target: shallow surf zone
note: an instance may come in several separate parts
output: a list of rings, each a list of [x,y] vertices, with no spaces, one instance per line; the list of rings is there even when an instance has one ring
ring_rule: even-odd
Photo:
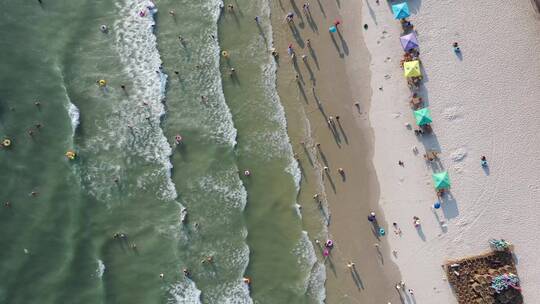
[[[169,297],[167,300],[167,304],[200,304],[201,291],[197,289],[194,282],[189,279],[184,279],[184,280],[175,284],[171,284],[168,288]]]
[[[247,200],[247,193],[240,178],[234,154],[237,132],[233,122],[231,112],[224,97],[220,69],[220,47],[217,39],[218,33],[217,22],[220,15],[220,1],[209,0],[184,2],[165,0],[158,3],[159,12],[157,36],[164,69],[170,76],[167,88],[167,114],[164,120],[164,128],[168,138],[181,134],[184,142],[176,147],[171,159],[175,168],[173,179],[188,214],[178,241],[179,246],[177,256],[178,263],[190,269],[193,274],[192,279],[200,293],[188,292],[193,287],[182,280],[179,287],[167,289],[171,296],[168,303],[192,303],[197,296],[203,303],[252,303],[248,286],[242,280],[249,261],[249,248],[246,243],[247,230],[243,218],[243,213]],[[209,256],[213,256],[214,264],[200,262]],[[173,9],[176,15],[167,14]]]
[[[307,231],[303,231],[298,244],[293,250],[293,254],[297,255],[299,267],[304,274],[304,279],[300,287],[304,293],[316,303],[324,303],[326,296],[325,286],[326,276],[326,270],[324,264],[318,261],[314,248]],[[281,139],[282,149],[289,161],[289,163],[285,169],[293,177],[298,197],[302,175],[299,165],[294,156],[294,152],[287,131],[287,122],[284,108],[280,99],[277,88],[277,63],[272,57],[268,56],[269,59],[267,64],[263,66],[263,75],[265,94],[274,106],[274,119],[279,122],[280,129],[280,133],[286,135]],[[264,28],[267,45],[267,50],[271,50],[274,46],[273,39],[274,35],[271,23],[266,23]],[[262,14],[267,20],[271,19],[270,1],[266,1],[262,6]],[[321,224],[322,230],[316,235],[326,237],[328,233],[326,227],[329,220],[325,216]],[[321,206],[323,214],[328,214],[327,204],[323,203]],[[300,218],[302,218],[300,209],[298,209],[299,204],[295,201],[295,207]],[[310,132],[309,127],[309,122],[306,118],[308,132]]]
[[[119,105],[118,113],[119,119],[111,120],[110,125],[117,130],[123,130],[127,135],[127,143],[123,137],[118,137],[118,143],[127,145],[138,156],[142,157],[148,162],[161,164],[163,169],[159,172],[153,172],[138,181],[138,185],[144,185],[148,177],[160,177],[163,181],[156,194],[163,200],[174,200],[177,196],[176,190],[171,180],[172,165],[169,159],[172,150],[161,128],[161,117],[166,113],[163,103],[167,78],[167,75],[163,73],[156,38],[153,32],[155,24],[154,16],[157,12],[156,6],[150,1],[125,0],[116,3],[120,17],[114,25],[116,37],[116,48],[125,71],[133,83],[133,87],[128,89],[126,96]]]

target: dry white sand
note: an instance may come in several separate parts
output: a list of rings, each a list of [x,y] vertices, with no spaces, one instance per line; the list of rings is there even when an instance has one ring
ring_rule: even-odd
[[[423,96],[428,102],[433,115],[434,138],[420,140],[404,124],[415,123],[408,102],[410,94],[399,66],[402,50],[399,42],[400,28],[385,1],[364,0],[363,19],[369,26],[364,38],[372,56],[372,96],[370,118],[375,135],[374,162],[381,190],[380,203],[387,218],[391,250],[397,250],[397,257],[393,258],[399,267],[407,287],[414,289],[417,303],[456,303],[455,298],[447,282],[441,266],[446,259],[478,254],[489,250],[489,238],[504,238],[515,244],[518,272],[522,282],[525,303],[540,303],[540,153],[540,21],[530,0],[498,1],[486,0],[464,1],[453,0],[423,1],[418,0],[408,1],[413,15],[411,19],[418,33],[422,63],[426,74]],[[431,180],[432,167],[421,157],[426,148],[441,149],[442,167],[449,171],[452,182],[451,197],[434,215],[430,207],[437,200]],[[391,222],[398,222],[403,232],[401,238],[391,233]],[[464,58],[460,59],[454,54],[451,44],[459,41]],[[421,217],[422,229],[417,231],[411,223],[414,215]],[[489,170],[485,172],[479,164],[482,154],[488,158]],[[416,145],[420,153],[416,156],[411,149]],[[397,166],[398,159],[404,161],[405,167]],[[404,303],[414,303],[413,299],[407,298]]]

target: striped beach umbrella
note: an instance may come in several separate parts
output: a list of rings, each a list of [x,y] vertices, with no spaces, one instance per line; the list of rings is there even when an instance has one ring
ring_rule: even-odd
[[[409,8],[406,2],[401,2],[403,3],[393,4],[392,6],[392,10],[394,14],[394,18],[397,19],[402,19],[406,18],[410,16],[410,13]]]
[[[451,184],[447,170],[442,172],[436,173],[435,172],[432,176],[434,183],[435,189],[437,190],[450,188]]]
[[[404,62],[403,66],[404,68],[404,76],[407,77],[417,77],[422,76],[422,74],[420,68],[420,62],[417,60],[413,60],[415,61],[410,61]]]
[[[420,126],[426,125],[432,122],[432,119],[430,110],[427,108],[424,108],[414,111],[414,115],[416,120],[417,125]]]
[[[405,51],[409,51],[409,50],[417,48],[419,46],[418,43],[416,35],[413,33],[411,33],[400,37],[400,41],[402,46]]]

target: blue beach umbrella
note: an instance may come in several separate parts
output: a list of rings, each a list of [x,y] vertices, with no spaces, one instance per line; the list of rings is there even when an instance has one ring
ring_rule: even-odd
[[[397,19],[402,19],[406,18],[410,16],[409,8],[406,2],[402,2],[404,3],[393,4],[392,6],[392,10],[394,14],[394,18]]]
[[[440,202],[438,201],[436,201],[433,206],[435,209],[439,209],[441,206]]]
[[[409,51],[409,50],[417,48],[419,46],[418,43],[417,38],[414,33],[411,33],[400,37],[400,41],[402,46],[405,51]]]
[[[334,33],[338,30],[337,29],[336,26],[332,26],[329,28],[329,32]]]

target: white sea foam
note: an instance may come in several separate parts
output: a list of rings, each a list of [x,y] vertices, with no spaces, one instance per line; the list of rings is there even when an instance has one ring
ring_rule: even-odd
[[[71,102],[67,89],[64,84],[64,76],[62,72],[62,70],[58,64],[57,65],[56,63],[55,68],[60,76],[62,81],[61,84],[68,102],[66,106],[66,109],[70,118],[71,125],[72,131],[72,136],[74,136],[77,128],[79,124],[80,117],[80,113],[78,108]]]
[[[277,79],[277,65],[274,59],[268,54],[268,62],[262,68],[265,94],[270,101],[271,99],[274,110],[270,112],[274,114],[273,119],[279,123],[280,129],[280,140],[275,142],[280,142],[284,152],[289,159],[289,163],[285,170],[293,177],[297,191],[299,191],[301,178],[301,171],[296,160],[294,158],[294,154],[287,131],[287,123],[284,109],[277,91],[276,83]],[[273,32],[271,24],[264,25],[265,33],[267,40],[267,44],[266,46],[269,51],[273,46]],[[270,20],[270,5],[268,1],[266,1],[262,8],[262,14],[266,20]]]
[[[106,269],[106,268],[102,260],[98,259],[97,261],[97,265],[96,274],[98,278],[102,278],[103,275]]]
[[[326,277],[326,268],[324,264],[320,262],[316,262],[312,268],[308,284],[308,288],[307,293],[315,303],[319,303],[321,304],[325,303],[326,295],[325,285]]]
[[[209,303],[235,304],[250,304],[254,303],[249,294],[250,293],[249,288],[241,279],[236,282],[223,284],[217,288],[219,291],[219,295],[214,299],[209,299]]]
[[[313,247],[308,235],[307,231],[302,231],[301,237],[296,245],[291,252],[297,257],[297,263],[301,271],[304,276],[304,279],[299,286],[301,293],[306,293],[308,289],[310,277],[311,270],[313,266],[317,262],[317,258]]]
[[[119,13],[121,17],[115,24],[116,46],[126,73],[132,79],[134,86],[127,100],[121,103],[120,115],[124,115],[122,122],[116,127],[125,129],[127,125],[138,122],[139,127],[134,127],[130,131],[134,136],[132,144],[134,152],[143,157],[149,162],[157,162],[163,165],[166,174],[159,173],[166,180],[159,192],[163,199],[173,200],[178,196],[171,178],[172,165],[169,158],[172,153],[172,150],[166,139],[160,126],[160,120],[165,111],[163,103],[167,78],[161,69],[161,60],[157,47],[156,37],[153,32],[155,24],[154,15],[158,12],[154,2],[148,1],[126,0],[122,3],[118,2]],[[148,105],[142,109],[137,108],[143,100]],[[132,109],[125,112],[126,107]]]
[[[215,195],[219,195],[220,200],[227,204],[227,207],[244,210],[247,202],[247,193],[238,175],[238,172],[232,170],[227,172],[213,172],[213,174],[202,177],[199,181],[200,188],[210,190]]]
[[[317,261],[316,255],[313,245],[309,239],[307,231],[302,231],[302,236],[298,244],[293,250],[298,258],[298,264],[305,273],[305,279],[302,285],[302,291],[307,294],[317,303],[324,303],[325,297],[325,289],[326,273],[325,266]],[[274,119],[279,122],[283,135],[284,149],[289,159],[289,163],[285,170],[293,177],[297,191],[300,191],[300,186],[302,174],[298,163],[294,157],[294,154],[287,131],[287,123],[284,109],[277,91],[276,83],[277,79],[277,63],[269,56],[270,59],[267,65],[263,67],[263,71],[265,84],[265,93],[275,106],[275,114]],[[272,27],[269,23],[265,28],[267,40],[267,49],[270,50],[273,46],[273,32]],[[271,16],[270,1],[265,1],[262,13],[269,21]],[[320,233],[326,235],[327,231],[326,225],[329,220],[329,216],[326,216]],[[323,205],[323,211],[326,210],[325,214],[329,214],[325,202]],[[300,210],[296,208],[300,216],[301,216]],[[307,128],[310,133],[308,120]],[[311,134],[308,134],[308,138],[311,138]]]
[[[201,291],[197,288],[195,283],[189,279],[184,279],[183,281],[170,285],[168,289],[169,295],[167,302],[169,304],[200,304],[201,302],[200,295],[201,297]]]
[[[223,5],[223,1],[219,0],[212,1],[203,1],[204,9],[210,13],[213,21],[212,26],[205,29],[205,37],[213,36],[217,39],[212,39],[209,43],[205,43],[205,47],[200,49],[201,54],[200,59],[202,60],[201,65],[207,67],[209,72],[204,74],[206,78],[202,89],[208,96],[212,96],[215,100],[207,105],[207,116],[213,123],[210,129],[206,129],[211,133],[213,138],[218,142],[232,146],[236,146],[237,131],[234,126],[231,112],[227,105],[223,91],[222,80],[220,70],[220,56],[221,51],[218,40],[218,27],[217,23],[219,19]]]
[[[250,291],[247,285],[241,280],[249,262],[249,247],[245,244],[238,246],[230,244],[228,240],[222,240],[215,245],[216,248],[223,248],[228,254],[220,261],[229,268],[238,270],[238,279],[230,282],[225,282],[219,285],[205,293],[205,300],[209,303],[219,303],[242,304],[250,304],[254,302],[250,297]],[[244,230],[242,234],[247,236],[247,230]]]
[[[74,135],[79,124],[80,114],[79,109],[70,101],[67,105],[67,111],[70,118],[72,130],[72,135]]]

